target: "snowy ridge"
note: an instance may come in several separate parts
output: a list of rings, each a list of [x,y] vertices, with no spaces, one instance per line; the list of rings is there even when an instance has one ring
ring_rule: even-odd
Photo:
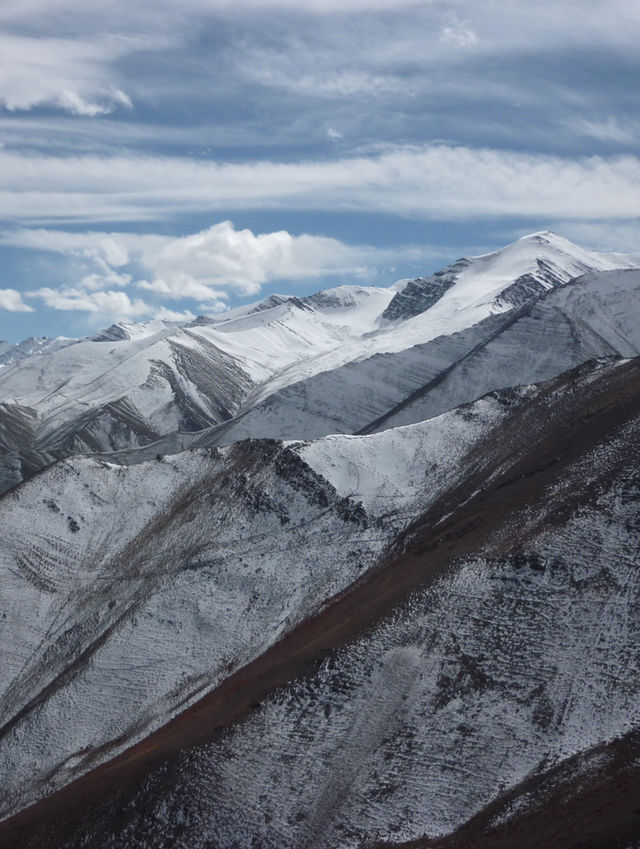
[[[439,275],[449,283],[436,300],[391,322],[384,318],[391,306],[425,281],[414,281],[402,290],[344,285],[306,298],[271,296],[260,303],[189,323],[159,321],[115,325],[92,337],[70,344],[60,339],[42,346],[44,356],[30,357],[0,371],[0,399],[6,420],[19,420],[26,435],[22,446],[5,444],[4,450],[11,453],[0,465],[0,484],[5,489],[56,456],[122,450],[146,446],[179,432],[194,433],[229,420],[284,389],[319,375],[379,354],[407,351],[410,347],[476,327],[483,320],[539,298],[546,291],[586,271],[632,266],[634,259],[620,255],[599,255],[582,249],[551,233],[531,235],[495,253],[466,260]],[[322,429],[272,435],[298,437],[331,432]],[[369,421],[389,410],[376,409]]]
[[[61,337],[54,338],[48,337],[31,337],[16,344],[9,343],[0,341],[0,367],[9,366],[22,360],[34,356],[39,356],[51,353],[73,343],[77,340]]]
[[[448,311],[487,306],[494,310],[518,305],[558,285],[589,271],[599,271],[633,267],[638,264],[631,255],[604,255],[582,249],[560,236],[547,230],[523,238],[506,248],[481,256],[460,259],[452,266],[430,277],[409,281],[394,297],[384,314],[387,319],[407,318],[418,315],[442,299],[441,309]]]
[[[640,350],[640,271],[631,269],[587,274],[520,307],[492,315],[472,327],[396,353],[374,355],[284,387],[230,421],[199,437],[199,444],[225,445],[242,438],[315,438],[331,433],[369,432],[420,421],[473,400],[492,390],[550,378],[595,357],[636,356]]]

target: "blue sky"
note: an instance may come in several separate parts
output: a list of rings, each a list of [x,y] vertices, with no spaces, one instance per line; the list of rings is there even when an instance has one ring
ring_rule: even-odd
[[[589,248],[638,252],[640,248],[640,1],[524,2],[517,0],[394,0],[157,0],[144,6],[118,0],[5,0],[0,5],[0,338],[16,341],[29,335],[81,335],[117,320],[185,317],[218,310],[277,291],[305,293],[342,282],[387,285],[397,279],[428,273],[463,255],[488,251],[531,231],[549,227]]]

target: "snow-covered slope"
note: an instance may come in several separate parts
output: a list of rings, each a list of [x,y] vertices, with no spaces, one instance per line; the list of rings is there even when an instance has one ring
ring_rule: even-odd
[[[460,259],[453,265],[429,277],[408,282],[395,296],[385,311],[384,317],[391,320],[406,318],[418,315],[442,299],[441,307],[458,310],[489,304],[502,307],[519,306],[554,287],[589,271],[601,271],[638,265],[632,256],[604,255],[582,249],[560,236],[547,230],[522,239],[500,250],[478,257]]]
[[[420,421],[472,400],[494,389],[547,379],[592,358],[606,356],[633,356],[640,353],[640,270],[631,270],[589,273],[518,308],[491,316],[469,328],[396,353],[378,354],[284,387],[228,422],[199,437],[199,444],[228,444],[239,439],[260,437],[315,438],[331,433],[367,432]]]
[[[448,834],[510,792],[637,729],[635,710],[640,694],[639,582],[640,272],[632,257],[591,254],[550,233],[539,233],[488,256],[462,260],[443,272],[387,289],[343,286],[305,298],[274,295],[254,305],[196,321],[113,325],[98,334],[0,368],[0,484],[23,483],[0,497],[0,788],[0,846],[45,849],[128,847],[347,849]]]
[[[419,290],[426,289],[428,305],[421,304],[421,308],[398,308],[393,321],[387,317],[394,301],[401,304],[413,287],[411,282],[396,292],[393,287],[385,291],[393,296],[384,312],[378,317],[372,329],[353,340],[345,336],[340,346],[290,367],[266,383],[251,399],[254,403],[272,394],[278,389],[320,373],[376,354],[401,351],[444,335],[450,335],[474,326],[489,316],[503,313],[536,299],[551,289],[587,272],[635,268],[640,265],[640,255],[602,254],[585,250],[550,232],[546,231],[524,237],[511,245],[490,254],[461,260],[440,273],[450,281],[447,287],[438,286],[437,298],[432,297],[432,278],[421,278],[413,282]]]
[[[98,334],[42,356],[27,358],[0,370],[0,488],[7,489],[54,459],[76,453],[104,453],[160,443],[158,451],[189,444],[188,435],[225,422],[291,386],[295,403],[303,381],[380,354],[408,351],[413,346],[473,328],[486,319],[527,303],[586,270],[629,267],[634,258],[588,252],[551,233],[542,233],[524,238],[494,254],[464,260],[437,276],[408,283],[404,288],[340,287],[305,298],[273,296],[258,304],[187,324],[161,321],[115,325]],[[438,373],[434,362],[425,367],[420,361],[415,379],[403,380],[376,399],[363,426],[381,416]],[[299,408],[283,417],[279,408],[277,419],[291,421],[286,432],[270,425],[265,431],[275,436],[301,437],[353,428],[350,422],[335,422],[335,416],[295,431]],[[302,415],[312,419],[323,398],[313,399]],[[328,407],[341,396],[328,388]],[[238,434],[254,433],[245,421]],[[332,384],[333,376],[315,386]],[[407,354],[408,364],[416,359],[414,353]]]
[[[369,568],[394,535],[458,476],[459,460],[504,412],[499,402],[480,401],[472,418],[454,413],[429,423],[379,436],[308,446],[283,447],[278,443],[241,443],[223,452],[197,451],[125,468],[93,460],[63,461],[0,501],[0,521],[5,537],[0,553],[0,576],[4,598],[0,634],[5,650],[0,689],[0,782],[4,788],[2,813],[69,780],[166,721],[170,715],[275,642],[278,637]],[[63,721],[80,705],[91,705],[78,724]],[[393,468],[379,467],[379,457],[397,457]]]
[[[75,846],[277,847],[355,847],[447,834],[521,781],[636,727],[640,688],[638,612],[640,360],[592,363],[543,385],[498,393],[428,422],[365,437],[335,436],[309,444],[246,443],[208,457],[197,451],[151,466],[120,470],[92,461],[65,462],[0,501],[12,537],[25,532],[33,515],[49,515],[40,555],[21,565],[16,554],[5,563],[12,598],[40,612],[31,629],[12,611],[6,634],[21,650],[9,658],[18,675],[0,749],[6,770],[7,811],[78,773],[106,754],[98,747],[109,733],[117,750],[123,720],[130,735],[136,715],[150,728],[191,694],[215,684],[266,647],[301,615],[308,620],[233,680],[107,770],[81,780],[53,803],[0,828],[13,845],[64,848]],[[148,481],[147,496],[161,498],[141,529],[128,530],[109,505],[142,495],[133,481]],[[350,581],[349,564],[375,562],[376,567],[309,617],[326,592]],[[303,657],[306,676],[271,693],[278,665]],[[68,557],[62,544],[100,552],[104,525],[112,547],[104,565],[93,556]],[[304,578],[314,585],[304,601],[293,592]],[[44,550],[69,565],[46,566]],[[125,530],[121,548],[112,530],[120,522]],[[45,491],[56,494],[52,504],[40,503]],[[194,679],[175,679],[179,667]]]
[[[640,354],[640,271],[634,269],[586,274],[571,283],[509,313],[495,324],[487,322],[461,334],[467,350],[434,379],[366,426],[365,431],[396,426],[424,419],[456,406],[494,389],[517,385],[523,382],[544,380],[595,357],[615,356],[632,357]]]

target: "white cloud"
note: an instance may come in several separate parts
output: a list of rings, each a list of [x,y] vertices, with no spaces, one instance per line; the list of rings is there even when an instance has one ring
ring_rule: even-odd
[[[21,294],[17,291],[13,289],[0,289],[0,308],[12,312],[32,312],[33,308],[23,302]]]
[[[200,301],[206,311],[218,311],[232,292],[244,296],[257,295],[265,283],[280,280],[298,281],[338,275],[350,278],[373,278],[378,264],[393,262],[400,256],[418,261],[431,253],[425,248],[380,249],[365,245],[355,246],[330,238],[305,234],[296,236],[285,231],[257,234],[248,229],[236,230],[232,222],[224,221],[198,233],[177,238],[152,234],[50,231],[41,229],[0,232],[0,244],[80,256],[96,265],[98,270],[84,276],[73,288],[40,289],[37,294],[51,307],[61,309],[97,310],[101,307],[96,293],[109,291],[113,307],[120,305],[126,314],[152,309],[141,302],[132,302],[126,294],[113,291],[133,284],[132,273],[124,269],[132,264],[145,275],[135,283],[139,289],[173,300],[192,299]]]
[[[591,219],[635,218],[640,215],[640,159],[635,156],[569,158],[498,150],[436,145],[391,149],[379,155],[347,157],[333,160],[286,163],[267,161],[227,164],[166,157],[54,157],[21,155],[0,149],[0,209],[5,220],[151,220],[181,212],[268,208],[374,211],[439,220],[454,220],[496,216]]]
[[[123,288],[129,285],[131,281],[131,275],[127,274],[119,274],[113,271],[107,271],[104,273],[92,273],[82,278],[79,285],[82,289],[90,291],[101,291],[109,288],[113,286]]]
[[[5,32],[0,34],[0,105],[10,111],[27,110],[44,105],[57,107],[72,114],[90,117],[110,113],[118,106],[132,107],[131,100],[122,90],[111,83],[109,65],[119,57],[142,45],[141,41],[109,37],[72,39],[16,35]]]
[[[18,229],[0,233],[0,244],[11,244],[12,246],[83,257],[91,260],[104,268],[117,268],[127,265],[130,261],[130,250],[133,245],[138,245],[141,237],[135,235],[132,242],[126,234],[113,234],[93,231],[73,232],[58,230],[34,229]],[[163,244],[163,238],[159,237],[158,245]],[[150,247],[155,244],[152,240]]]
[[[178,61],[179,52],[189,49],[188,64],[196,61],[212,85],[225,72],[236,78],[241,74],[265,85],[294,89],[310,95],[350,97],[376,93],[411,94],[418,76],[421,90],[446,88],[450,74],[437,72],[451,64],[458,67],[465,50],[451,50],[451,46],[479,48],[470,52],[489,57],[580,48],[635,49],[640,31],[640,6],[628,0],[611,0],[606,6],[597,0],[581,0],[579,15],[571,4],[542,0],[534,4],[520,0],[510,2],[467,0],[395,0],[391,16],[387,0],[182,0],[156,0],[152,15],[147,9],[123,0],[104,0],[94,4],[72,0],[4,0],[0,6],[0,23],[6,31],[0,38],[0,81],[7,108],[29,108],[40,103],[55,104],[87,116],[131,102],[113,81],[113,64],[121,57],[135,58],[152,43],[170,45],[175,51],[170,61]],[[199,60],[189,41],[193,34],[223,18],[241,23],[223,49],[224,65],[217,63],[209,51]],[[185,79],[185,90],[193,86],[193,78]],[[301,15],[313,15],[312,27]],[[55,38],[56,32],[74,37]],[[358,18],[345,24],[345,16]],[[147,77],[146,84],[153,88],[153,80]]]
[[[196,318],[195,314],[189,310],[179,311],[170,309],[164,306],[162,306],[154,310],[153,317],[167,321],[189,321]]]
[[[108,114],[112,111],[112,105],[100,105],[96,103],[91,103],[83,99],[76,91],[64,90],[52,101],[66,111],[80,116],[91,117]],[[18,108],[30,108],[40,103],[32,95],[24,106],[18,107],[15,105],[8,107],[13,109]],[[41,102],[46,102],[46,96]]]
[[[451,45],[463,48],[473,46],[478,44],[478,37],[475,31],[471,27],[469,21],[460,21],[453,19],[450,24],[442,29],[440,36],[440,42]]]
[[[29,297],[42,299],[48,307],[57,310],[67,310],[99,313],[102,319],[105,315],[121,318],[140,318],[154,313],[154,308],[140,299],[131,300],[126,293],[114,291],[103,291],[89,292],[79,287],[65,287],[58,289],[44,287],[25,294]]]
[[[154,281],[141,284],[144,288],[178,297],[219,298],[222,290],[231,289],[243,295],[257,294],[266,281],[280,279],[291,280],[313,278],[332,273],[355,274],[364,249],[350,247],[334,239],[310,235],[292,236],[287,230],[256,235],[249,229],[236,230],[230,221],[225,221],[199,233],[167,242],[159,253],[144,252],[141,262],[154,272]]]

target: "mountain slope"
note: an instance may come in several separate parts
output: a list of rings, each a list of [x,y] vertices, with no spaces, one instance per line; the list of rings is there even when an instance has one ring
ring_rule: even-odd
[[[62,337],[55,338],[47,337],[31,337],[16,344],[9,343],[0,341],[0,367],[11,365],[21,360],[33,356],[47,354],[73,343],[75,340]]]
[[[199,437],[196,444],[225,445],[242,438],[315,438],[331,433],[364,433],[420,421],[472,400],[491,390],[549,378],[598,356],[633,356],[640,353],[640,271],[634,270],[589,273],[521,307],[489,317],[470,328],[397,353],[378,354],[285,387],[224,424]]]
[[[492,301],[501,307],[519,306],[543,294],[547,291],[587,272],[608,270],[619,266],[614,258],[581,249],[562,237],[545,230],[527,237],[498,251],[471,259],[463,258],[451,266],[429,277],[411,281],[397,293],[383,314],[384,318],[392,320],[412,317],[424,312],[442,298],[444,305],[451,300],[457,309],[470,303],[480,304]]]
[[[98,770],[48,802],[0,825],[0,838],[38,847],[130,845],[250,846],[257,837],[263,846],[358,846],[373,839],[404,840],[453,831],[506,789],[566,758],[630,730],[640,689],[637,618],[640,590],[637,574],[640,423],[640,362],[593,364],[543,385],[496,395],[425,424],[365,437],[337,437],[293,448],[307,468],[323,469],[327,486],[353,504],[360,493],[366,514],[390,522],[386,553],[375,568],[197,705],[105,770]],[[309,677],[270,695],[272,688],[304,670]],[[404,449],[389,450],[397,433],[405,434]],[[238,725],[238,716],[264,699],[263,705]],[[416,515],[399,537],[400,518]],[[233,721],[234,729],[221,734],[217,729]],[[387,495],[399,511],[389,515]],[[409,501],[397,504],[397,488]]]
[[[461,414],[368,440],[366,451],[394,455],[396,481],[382,470],[374,486],[357,454],[344,467],[357,469],[352,492],[338,491],[326,469],[333,461],[314,451],[306,460],[306,449],[267,442],[240,443],[223,452],[197,451],[127,468],[88,459],[58,464],[0,501],[0,520],[7,536],[0,557],[0,573],[6,593],[0,635],[7,647],[1,685],[0,746],[2,753],[3,814],[36,792],[59,785],[87,768],[112,754],[169,718],[172,712],[249,660],[368,568],[398,531],[459,474],[458,460],[503,411],[499,403],[486,402],[471,421]],[[59,719],[84,702],[97,707],[78,727],[60,726]],[[408,484],[416,465],[422,470],[410,490]],[[438,459],[444,450],[449,460],[444,466]],[[26,622],[23,610],[37,611]]]
[[[0,483],[15,487],[0,497],[0,636],[3,646],[0,695],[0,848],[66,849],[147,846],[192,849],[414,847],[532,846],[584,847],[589,822],[604,840],[634,840],[637,705],[640,694],[640,523],[640,273],[631,257],[592,255],[549,233],[540,233],[490,255],[463,260],[441,273],[384,289],[340,287],[305,298],[280,296],[195,322],[115,325],[94,336],[0,369]],[[600,789],[609,808],[593,811],[589,802]]]

